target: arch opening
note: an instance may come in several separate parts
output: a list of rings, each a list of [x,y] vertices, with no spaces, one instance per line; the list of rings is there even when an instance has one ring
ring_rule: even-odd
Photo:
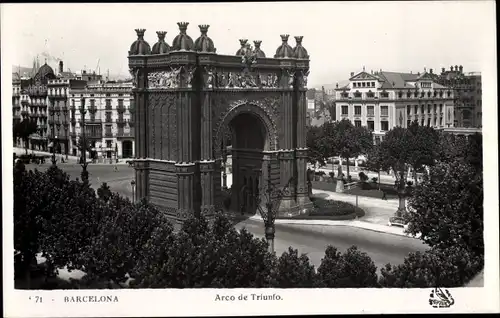
[[[264,122],[259,115],[249,112],[240,112],[231,119],[227,124],[228,133],[225,134],[222,142],[223,162],[222,180],[221,184],[231,190],[231,200],[230,211],[243,214],[255,214],[258,210],[256,197],[260,192],[258,188],[259,184],[263,184],[261,180],[264,162],[264,152],[270,148],[269,137],[269,133]]]

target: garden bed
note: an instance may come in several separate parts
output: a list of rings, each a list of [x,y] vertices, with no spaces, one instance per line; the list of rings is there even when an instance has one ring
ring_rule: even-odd
[[[314,209],[304,214],[301,214],[287,219],[296,219],[319,220],[351,220],[357,217],[361,217],[365,215],[364,210],[351,204],[345,202],[333,200],[327,200],[322,198],[316,197],[311,197],[312,203],[313,201]]]

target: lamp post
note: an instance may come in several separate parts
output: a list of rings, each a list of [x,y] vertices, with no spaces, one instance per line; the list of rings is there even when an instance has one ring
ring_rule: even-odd
[[[264,222],[265,230],[265,237],[268,243],[269,252],[274,253],[275,224],[275,220],[280,206],[281,200],[288,191],[289,184],[295,179],[291,178],[286,186],[280,189],[273,185],[271,181],[271,161],[269,161],[267,168],[267,183],[262,187],[265,187],[264,191],[258,191],[254,194],[258,209]],[[265,201],[264,207],[262,207],[261,202],[264,197]]]
[[[131,181],[132,195],[132,203],[135,203],[135,187],[136,183],[135,180],[133,180]]]
[[[82,132],[82,153],[83,157],[82,170],[81,176],[83,182],[88,182],[87,160],[86,157],[86,149],[85,126],[85,116],[86,112],[85,105],[85,98],[81,98],[81,104],[80,109],[82,128],[81,126]]]

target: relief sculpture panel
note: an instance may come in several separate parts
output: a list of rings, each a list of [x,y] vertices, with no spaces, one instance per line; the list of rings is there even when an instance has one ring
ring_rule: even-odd
[[[172,67],[168,70],[166,70],[151,72],[148,75],[148,88],[153,89],[175,89],[180,87],[181,77],[180,72],[181,74],[181,67]]]

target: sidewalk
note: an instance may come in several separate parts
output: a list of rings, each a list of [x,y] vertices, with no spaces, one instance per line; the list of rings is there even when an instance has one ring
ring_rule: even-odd
[[[346,226],[368,230],[382,233],[418,239],[420,236],[414,237],[411,235],[405,233],[403,228],[394,226],[382,225],[367,222],[358,220],[342,220],[338,221],[330,220],[309,220],[287,219],[276,219],[274,224],[301,225],[312,225],[311,230],[315,226],[334,226]],[[263,221],[260,215],[256,214],[249,218],[250,220],[259,221]]]

